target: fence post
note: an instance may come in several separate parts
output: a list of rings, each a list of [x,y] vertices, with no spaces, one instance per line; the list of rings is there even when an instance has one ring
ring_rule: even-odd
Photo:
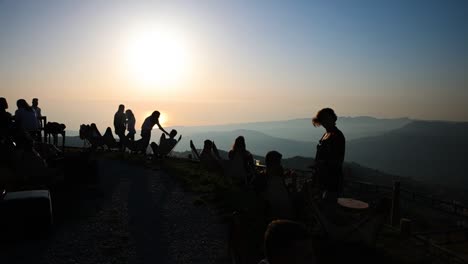
[[[400,218],[400,184],[399,180],[394,182],[392,199],[391,216],[391,225],[394,226],[398,224],[399,224]]]
[[[400,231],[402,236],[405,237],[410,237],[411,233],[411,225],[412,221],[410,219],[402,218],[400,222]]]

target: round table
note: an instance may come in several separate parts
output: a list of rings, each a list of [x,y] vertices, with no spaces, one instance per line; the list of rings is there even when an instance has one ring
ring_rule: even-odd
[[[338,198],[337,203],[342,207],[346,209],[355,210],[365,210],[369,208],[369,204],[365,202],[356,199],[350,198]]]

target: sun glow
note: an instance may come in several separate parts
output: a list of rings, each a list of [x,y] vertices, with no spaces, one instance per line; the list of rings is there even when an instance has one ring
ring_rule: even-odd
[[[162,127],[163,125],[163,127],[167,125],[168,121],[168,119],[167,114],[163,113],[162,112],[159,118],[159,121],[161,125]]]
[[[126,50],[128,69],[134,79],[144,85],[154,88],[168,88],[179,84],[186,79],[190,69],[190,56],[189,45],[185,35],[181,32],[168,26],[161,26],[144,27],[136,31],[131,34]]]

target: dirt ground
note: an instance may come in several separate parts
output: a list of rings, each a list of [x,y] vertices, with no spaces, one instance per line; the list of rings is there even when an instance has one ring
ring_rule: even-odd
[[[0,243],[0,263],[58,263],[62,264],[71,263],[85,264],[90,263],[204,263],[228,263],[227,252],[227,228],[212,209],[205,205],[194,203],[196,195],[184,192],[172,177],[161,170],[153,170],[118,160],[98,159],[96,168],[97,176],[94,183],[69,185],[64,189],[52,193],[55,223],[52,232],[44,236],[32,238],[2,239]]]

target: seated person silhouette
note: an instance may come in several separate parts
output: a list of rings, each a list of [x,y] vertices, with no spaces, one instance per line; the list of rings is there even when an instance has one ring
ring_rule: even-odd
[[[102,147],[104,144],[103,136],[102,136],[95,123],[93,123],[90,125],[81,124],[79,133],[80,139],[87,140],[91,145],[91,149],[93,150],[97,148],[98,147]]]
[[[169,154],[179,141],[181,140],[182,136],[179,136],[178,140],[175,139],[176,135],[177,135],[177,131],[173,129],[169,134],[169,138],[166,138],[166,134],[162,134],[160,138],[160,144],[158,145],[157,143],[153,142],[150,144],[154,155],[157,157],[164,157]]]
[[[282,218],[291,219],[295,218],[292,201],[286,186],[284,179],[284,171],[281,162],[282,156],[279,152],[275,151],[271,151],[267,153],[265,158],[266,168],[266,187],[263,193],[263,196],[267,204],[267,208],[269,218],[274,219]]]
[[[91,138],[100,139],[102,138],[102,135],[98,129],[95,123],[92,123],[90,126],[90,131],[89,129],[90,134],[89,134]]]
[[[276,220],[271,222],[268,226],[264,236],[264,246],[265,258],[258,264],[313,264],[318,263],[316,253],[314,249],[316,245],[312,235],[308,229],[303,224],[288,220]]]
[[[213,171],[216,170],[220,170],[221,168],[221,158],[219,155],[218,149],[213,141],[206,139],[203,144],[203,148],[199,156],[198,153],[192,141],[190,139],[190,146],[192,150],[200,161],[200,165],[207,170]]]
[[[107,127],[107,128],[103,136],[103,140],[104,144],[109,148],[107,149],[116,148],[120,148],[121,144],[120,142],[117,142],[114,136],[110,127]]]
[[[230,170],[228,170],[229,177],[242,181],[247,184],[249,182],[250,182],[255,172],[254,160],[252,155],[246,148],[245,138],[242,136],[237,137],[233,146],[231,150],[229,151],[228,156],[231,163]]]

